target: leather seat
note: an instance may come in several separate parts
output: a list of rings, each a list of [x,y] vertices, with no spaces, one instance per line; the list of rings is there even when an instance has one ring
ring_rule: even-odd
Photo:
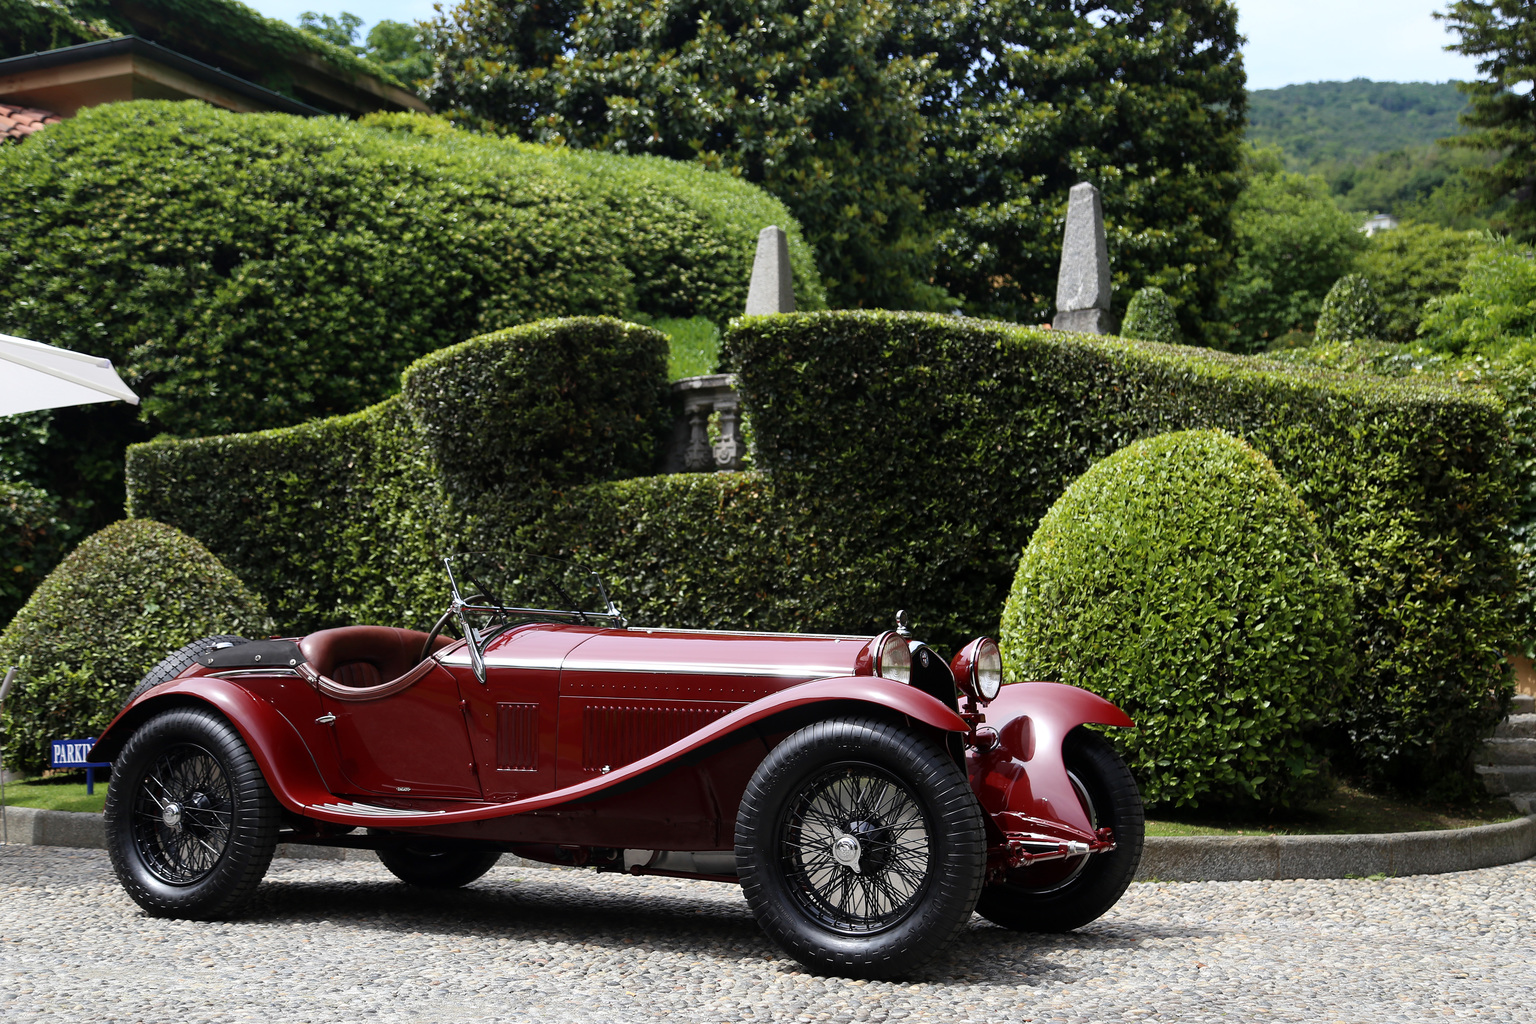
[[[427,634],[419,631],[377,626],[349,626],[315,632],[303,638],[298,644],[308,666],[317,674],[345,687],[362,689],[375,687],[403,676],[417,665]],[[433,653],[453,642],[451,638],[439,635],[433,643]]]

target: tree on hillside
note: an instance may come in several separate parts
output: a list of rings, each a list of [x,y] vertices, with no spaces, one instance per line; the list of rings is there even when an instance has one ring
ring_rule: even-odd
[[[1536,239],[1536,88],[1536,5],[1528,0],[1455,0],[1440,16],[1461,39],[1447,48],[1479,59],[1477,66],[1483,80],[1460,85],[1469,96],[1470,108],[1460,119],[1471,131],[1446,143],[1499,154],[1492,166],[1467,168],[1465,174],[1477,185],[1484,201],[1491,204],[1507,196],[1514,200],[1493,225],[1526,240]]]
[[[468,124],[533,140],[699,161],[763,184],[795,212],[814,243],[833,304],[931,308],[952,295],[974,314],[1028,320],[1049,315],[1068,188],[1089,179],[1103,190],[1118,283],[1125,295],[1144,285],[1159,285],[1175,299],[1189,337],[1211,338],[1232,239],[1228,210],[1240,187],[1244,88],[1235,11],[1227,0],[649,0],[622,5],[606,0],[466,0],[434,22],[429,40],[438,62],[428,102]]]

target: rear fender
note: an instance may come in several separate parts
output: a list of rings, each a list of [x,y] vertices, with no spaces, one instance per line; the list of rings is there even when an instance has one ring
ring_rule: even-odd
[[[148,691],[125,708],[100,736],[88,756],[92,761],[113,761],[137,727],[157,712],[177,706],[204,705],[218,712],[236,728],[255,759],[272,792],[286,809],[301,813],[306,805],[326,802],[332,799],[313,756],[296,729],[273,704],[229,680],[205,676],[176,679]]]
[[[1082,688],[1048,682],[1027,682],[1008,685],[984,708],[987,724],[998,732],[998,743],[989,750],[971,752],[968,765],[972,786],[982,806],[1003,832],[1027,832],[1035,829],[1027,819],[1063,824],[1089,838],[1094,831],[1063,765],[1062,746],[1067,734],[1084,723],[1133,728],[1134,722],[1112,703]]]

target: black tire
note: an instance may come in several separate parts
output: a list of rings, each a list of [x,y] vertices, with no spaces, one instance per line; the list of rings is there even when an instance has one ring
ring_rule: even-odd
[[[486,874],[500,859],[501,851],[445,840],[424,838],[399,846],[385,847],[377,851],[381,861],[390,872],[405,883],[428,888],[449,889],[465,886]]]
[[[1103,915],[1120,899],[1134,876],[1144,846],[1145,818],[1139,791],[1129,769],[1105,737],[1080,726],[1068,734],[1062,747],[1065,764],[1095,828],[1112,827],[1117,847],[1112,851],[1010,870],[1004,882],[984,888],[976,910],[989,921],[1014,930],[1029,932],[1065,932],[1088,923]]]
[[[145,675],[124,702],[125,706],[153,687],[175,678],[192,665],[197,658],[215,649],[250,642],[245,638],[232,635],[214,635],[198,639],[168,654]]]
[[[941,952],[968,923],[985,878],[985,838],[982,812],[967,781],[940,741],[904,726],[869,716],[822,721],[793,733],[771,751],[750,780],[740,806],[736,831],[736,860],[744,893],[762,929],[790,955],[812,968],[866,979],[907,975]]]
[[[279,807],[237,730],[217,713],[204,707],[182,706],[166,710],[146,720],[128,740],[115,761],[105,809],[107,844],[114,871],[129,896],[150,915],[205,920],[232,916],[252,897],[274,854],[279,828]]]

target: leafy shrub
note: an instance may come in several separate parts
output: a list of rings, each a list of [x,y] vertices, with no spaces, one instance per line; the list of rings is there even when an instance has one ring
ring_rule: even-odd
[[[60,514],[60,504],[57,498],[40,489],[24,483],[0,483],[0,623],[7,622],[23,604],[34,588],[59,561],[71,536],[71,530]]]
[[[1404,223],[1397,228],[1375,233],[1355,262],[1356,270],[1371,280],[1381,308],[1382,321],[1376,336],[1388,341],[1404,343],[1415,340],[1425,304],[1430,300],[1456,292],[1472,254],[1489,245],[1488,241],[1476,232],[1451,230],[1430,224]]]
[[[46,578],[0,636],[0,665],[17,665],[17,683],[5,707],[8,762],[32,773],[46,767],[50,739],[93,735],[110,722],[138,680],[168,652],[202,636],[226,632],[263,637],[271,627],[260,600],[201,544],[172,527],[146,520],[123,520],[87,538]]]
[[[945,646],[993,631],[1025,542],[1054,500],[1096,460],[1140,438],[1188,428],[1225,428],[1267,455],[1312,510],[1354,589],[1357,612],[1352,642],[1362,670],[1356,698],[1342,713],[1361,765],[1410,787],[1460,772],[1479,732],[1496,722],[1509,689],[1499,654],[1510,643],[1513,573],[1507,530],[1512,505],[1502,405],[1498,397],[1420,383],[1291,368],[1267,360],[947,317],[850,311],[737,319],[727,333],[724,362],[737,373],[757,432],[757,475],[720,474],[682,486],[663,476],[606,483],[594,477],[528,487],[447,485],[413,419],[397,398],[358,415],[263,434],[135,445],[128,453],[131,508],[194,532],[267,597],[286,629],[359,620],[409,625],[441,610],[442,584],[432,556],[456,543],[591,551],[611,545],[637,564],[672,566],[665,578],[689,581],[669,606],[664,589],[645,584],[646,623],[851,631],[888,629],[896,608],[909,608],[923,636]]]
[[[1124,338],[1174,344],[1181,340],[1179,325],[1170,300],[1162,290],[1152,285],[1136,291],[1128,304],[1125,319],[1120,332]]]
[[[1010,679],[1051,679],[1081,685],[1117,703],[1137,721],[1137,729],[1115,738],[1123,744],[1147,802],[1181,806],[1210,802],[1285,806],[1315,793],[1320,755],[1308,738],[1331,720],[1350,683],[1351,591],[1310,514],[1266,458],[1238,439],[1217,431],[1185,431],[1138,441],[1099,462],[1071,484],[1047,513],[1023,553],[1002,618],[1000,641]]]
[[[724,321],[743,309],[758,230],[775,222],[788,231],[799,302],[812,309],[824,302],[812,257],[784,206],[750,184],[666,160],[571,152],[471,135],[418,115],[374,115],[362,123],[271,114],[235,114],[198,103],[134,102],[96,106],[20,146],[0,148],[0,208],[28,212],[8,219],[0,244],[0,329],[110,358],[143,398],[143,424],[105,406],[56,416],[68,484],[114,515],[119,477],[82,470],[82,460],[119,467],[124,442],[163,432],[193,436],[272,427],[358,410],[391,394],[411,360],[477,334],[551,316],[628,313]]]
[[[1346,274],[1333,284],[1324,300],[1316,325],[1316,340],[1324,343],[1376,338],[1379,334],[1381,317],[1379,302],[1368,278],[1358,274]]]
[[[1429,349],[1452,355],[1532,355],[1536,336],[1536,260],[1529,249],[1506,239],[1472,256],[1456,292],[1427,303],[1419,328],[1420,339]]]

